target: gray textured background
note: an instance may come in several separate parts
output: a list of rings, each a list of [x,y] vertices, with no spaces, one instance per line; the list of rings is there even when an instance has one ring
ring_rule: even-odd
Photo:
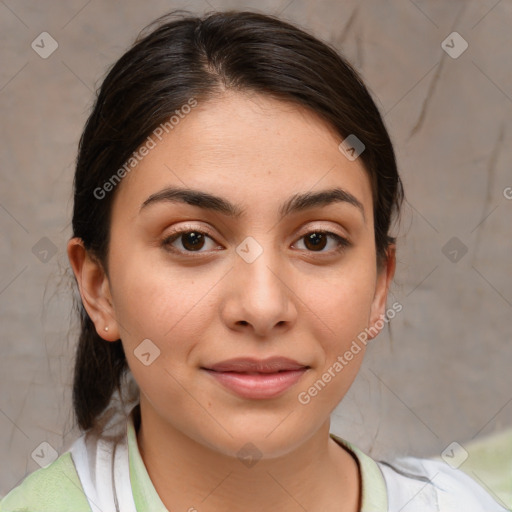
[[[77,142],[93,100],[93,92],[109,66],[121,55],[143,26],[161,14],[180,6],[196,13],[225,8],[245,8],[279,15],[304,27],[342,51],[364,76],[384,117],[394,143],[408,199],[400,228],[397,277],[390,299],[402,302],[404,309],[392,322],[393,340],[386,329],[371,345],[357,380],[333,417],[332,430],[377,458],[396,454],[437,455],[454,440],[462,444],[512,426],[512,264],[512,198],[511,156],[512,112],[512,3],[504,0],[416,1],[304,1],[232,2],[217,0],[187,2],[82,0],[33,2],[18,0],[0,0],[0,127],[1,145],[0,234],[0,299],[2,346],[0,365],[0,496],[38,467],[30,454],[45,440],[61,454],[78,435],[72,424],[70,389],[76,332],[72,328],[71,291],[65,246],[70,234],[71,190]],[[58,48],[47,60],[40,57],[30,45],[45,30],[58,42]],[[449,57],[440,44],[455,30],[470,44],[459,58]],[[456,263],[444,246],[455,236],[468,250]]]

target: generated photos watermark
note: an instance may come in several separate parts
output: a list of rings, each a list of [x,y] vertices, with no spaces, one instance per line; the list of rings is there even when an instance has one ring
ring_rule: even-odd
[[[305,391],[300,392],[297,397],[300,404],[305,405],[309,404],[312,398],[318,395],[327,385],[334,378],[339,374],[362,349],[361,344],[367,346],[369,335],[375,336],[381,331],[385,324],[395,317],[403,308],[402,303],[396,302],[386,312],[386,314],[381,314],[379,320],[376,321],[374,326],[365,329],[358,334],[357,338],[353,340],[349,349],[345,351],[343,355],[339,355],[336,360],[322,375],[316,382]]]
[[[107,193],[111,192],[115,187],[144,157],[148,155],[150,151],[156,147],[158,141],[162,141],[164,135],[169,133],[179,124],[181,120],[185,118],[198,103],[195,98],[191,98],[179,109],[175,110],[175,114],[169,117],[169,119],[161,124],[153,130],[152,134],[147,137],[145,142],[135,151],[132,154],[126,161],[102,186],[95,189],[93,194],[96,199],[100,200],[106,197]]]

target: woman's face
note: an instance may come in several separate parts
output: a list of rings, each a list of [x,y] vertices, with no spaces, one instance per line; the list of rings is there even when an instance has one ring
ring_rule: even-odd
[[[350,361],[343,357],[359,334],[372,325],[384,311],[389,277],[385,271],[377,274],[371,188],[360,158],[350,162],[338,148],[341,138],[311,112],[264,96],[228,93],[221,99],[199,104],[158,142],[118,186],[113,206],[108,263],[108,295],[112,306],[109,337],[121,337],[130,369],[140,387],[143,407],[162,424],[222,453],[234,455],[249,441],[269,458],[291,451],[328,423],[329,416],[353,382],[363,358],[364,344]],[[236,358],[261,360],[282,356],[298,364],[262,368],[218,364]],[[307,193],[313,196],[339,188],[338,200],[308,202],[292,200]],[[206,195],[191,205],[170,194],[172,189],[187,189]],[[104,337],[103,325],[97,324],[98,333]],[[307,392],[318,381],[316,391]]]

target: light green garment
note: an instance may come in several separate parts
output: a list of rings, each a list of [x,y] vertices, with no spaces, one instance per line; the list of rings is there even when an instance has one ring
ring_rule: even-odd
[[[71,455],[68,450],[46,468],[37,470],[29,475],[0,501],[0,512],[92,512],[83,491]],[[137,511],[167,512],[151,481],[139,451],[132,416],[130,416],[127,427],[130,473],[133,496]],[[362,485],[362,501],[361,512],[387,512],[387,493],[385,483],[381,472],[375,461],[351,444],[331,433],[332,438],[351,452],[359,463]]]
[[[46,468],[39,469],[27,476],[22,483],[10,491],[0,502],[0,512],[6,512],[71,512],[90,512],[91,510],[82,491],[82,487],[75,469],[70,453],[66,452]]]

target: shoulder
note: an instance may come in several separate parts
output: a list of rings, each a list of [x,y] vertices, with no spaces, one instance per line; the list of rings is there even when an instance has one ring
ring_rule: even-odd
[[[23,481],[9,492],[0,502],[0,512],[62,512],[72,510],[76,512],[92,512],[86,499],[71,456],[69,451],[63,454],[47,467],[39,469],[25,477]]]
[[[509,510],[499,504],[482,486],[462,471],[451,467],[446,462],[412,457],[402,457],[389,462],[378,461],[378,464],[384,476],[388,490],[389,507],[390,512],[401,510],[401,512],[504,512]]]

